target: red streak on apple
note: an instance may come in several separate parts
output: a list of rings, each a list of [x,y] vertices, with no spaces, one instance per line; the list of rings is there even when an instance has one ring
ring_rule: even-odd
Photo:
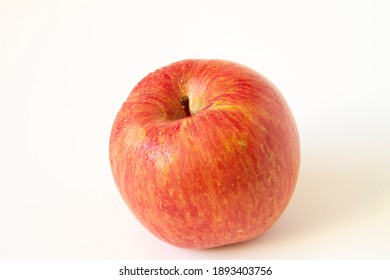
[[[296,185],[300,161],[299,137],[294,119],[284,99],[275,86],[260,74],[242,65],[222,60],[185,60],[164,67],[150,74],[138,83],[120,109],[113,125],[110,140],[110,163],[114,179],[122,197],[133,213],[147,229],[161,239],[177,246],[188,248],[210,248],[245,241],[258,236],[273,225],[287,206]],[[190,116],[183,107],[181,100],[183,96],[188,96]]]

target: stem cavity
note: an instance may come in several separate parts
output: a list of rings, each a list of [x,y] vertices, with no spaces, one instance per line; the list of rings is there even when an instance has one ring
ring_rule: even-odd
[[[191,115],[189,107],[189,100],[188,96],[184,95],[181,98],[180,102],[181,102],[182,109],[184,110],[186,117],[192,116]]]

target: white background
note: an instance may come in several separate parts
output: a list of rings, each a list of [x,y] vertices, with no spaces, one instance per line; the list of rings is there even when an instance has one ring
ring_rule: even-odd
[[[385,0],[347,1],[168,1],[84,1],[0,0],[0,259],[347,259],[390,259],[390,38],[390,2]],[[259,238],[245,243],[208,250],[188,250],[174,247],[159,240],[144,229],[132,215],[121,199],[112,178],[108,160],[108,142],[112,123],[122,103],[139,80],[151,71],[175,61],[188,58],[219,58],[240,62],[264,74],[278,87],[287,100],[296,118],[300,133],[302,149],[301,171],[295,194],[284,214],[276,224]]]

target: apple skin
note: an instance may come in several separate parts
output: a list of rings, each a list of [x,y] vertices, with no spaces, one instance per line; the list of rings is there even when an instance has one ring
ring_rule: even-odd
[[[183,60],[164,67],[148,75],[136,85],[116,116],[111,132],[109,149],[110,163],[115,182],[123,199],[136,217],[148,230],[162,240],[180,247],[201,249],[215,247],[253,239],[271,227],[284,211],[295,189],[300,165],[300,151],[298,131],[292,114],[285,100],[273,84],[260,74],[240,64],[222,60]],[[187,116],[180,102],[183,95],[188,96],[191,116]]]

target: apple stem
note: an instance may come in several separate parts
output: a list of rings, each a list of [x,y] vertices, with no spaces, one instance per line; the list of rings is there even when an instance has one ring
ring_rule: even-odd
[[[186,117],[192,116],[191,115],[189,107],[189,100],[188,96],[184,95],[181,98],[180,102],[181,102],[182,109],[183,109],[186,115]]]

